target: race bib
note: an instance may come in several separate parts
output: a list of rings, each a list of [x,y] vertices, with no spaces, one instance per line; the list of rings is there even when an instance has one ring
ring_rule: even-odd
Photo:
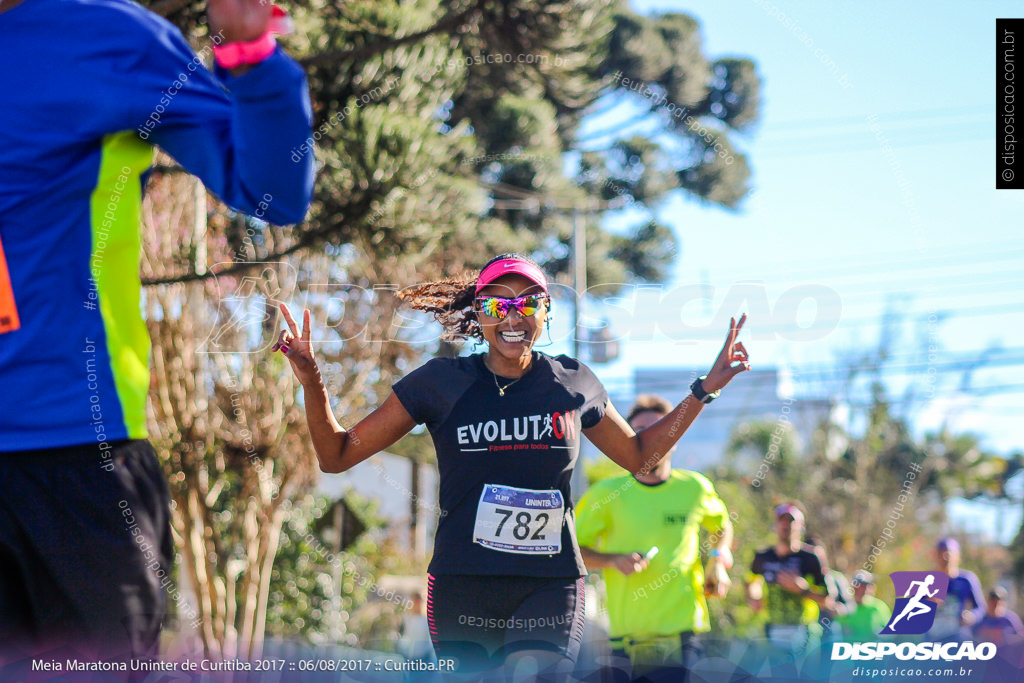
[[[561,490],[530,490],[497,485],[485,484],[477,509],[473,541],[483,546],[497,551],[524,554],[558,554],[561,550],[562,527],[564,518],[564,503]]]

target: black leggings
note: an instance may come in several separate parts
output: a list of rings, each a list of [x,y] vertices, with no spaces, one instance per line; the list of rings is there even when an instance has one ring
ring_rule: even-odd
[[[557,578],[505,576],[428,575],[428,621],[435,651],[439,659],[456,659],[455,671],[459,673],[490,669],[500,665],[511,653],[538,650],[556,653],[574,662],[579,654],[584,625],[584,579],[580,577]]]

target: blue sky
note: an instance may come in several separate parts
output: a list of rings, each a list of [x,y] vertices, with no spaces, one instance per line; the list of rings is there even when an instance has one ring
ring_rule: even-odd
[[[797,394],[827,396],[834,385],[823,370],[878,346],[885,311],[895,311],[903,320],[891,329],[893,355],[884,375],[892,393],[925,392],[929,369],[935,374],[935,392],[907,408],[917,433],[945,424],[980,435],[983,446],[1005,455],[1024,448],[1024,341],[1024,238],[1024,191],[995,190],[995,18],[1021,15],[1019,2],[768,2],[634,0],[633,7],[642,13],[684,11],[699,19],[708,57],[747,56],[755,60],[763,80],[761,120],[751,131],[731,138],[750,157],[754,192],[735,213],[676,195],[659,207],[658,218],[674,229],[682,248],[669,281],[661,290],[628,290],[622,301],[586,304],[586,319],[593,325],[606,318],[623,345],[619,360],[596,368],[612,393],[627,390],[635,367],[709,365],[720,346],[729,317],[742,306],[752,313],[745,335],[753,364],[809,370]],[[971,530],[993,532],[995,516],[977,506],[953,503],[954,516]],[[633,118],[639,105],[627,103],[586,122],[581,136]],[[671,288],[706,284],[709,301],[664,294]],[[809,292],[822,304],[785,305],[785,292]],[[782,311],[811,331],[802,338],[772,315]],[[1000,524],[1004,543],[1019,524],[1019,508]],[[760,286],[766,306],[739,296]],[[609,215],[603,220],[612,228],[626,226],[630,217]],[[966,380],[963,370],[987,358]],[[555,323],[566,327],[568,315]],[[568,350],[561,342],[552,351]]]
[[[752,131],[732,138],[751,158],[754,192],[735,213],[676,195],[659,208],[658,217],[674,228],[682,247],[666,289],[705,282],[712,288],[709,302],[690,301],[675,327],[665,321],[685,299],[653,292],[627,291],[624,301],[586,307],[591,323],[607,317],[624,346],[621,360],[600,368],[610,385],[623,386],[636,366],[708,364],[713,357],[745,281],[761,282],[769,309],[754,302],[747,338],[754,363],[820,369],[878,344],[882,314],[890,308],[906,316],[894,334],[892,367],[885,374],[895,394],[925,379],[929,365],[937,376],[935,400],[915,404],[913,416],[918,429],[933,428],[946,419],[955,429],[977,431],[987,447],[1006,453],[1024,447],[1016,427],[1024,413],[1024,346],[1014,333],[1024,328],[1024,241],[1015,234],[1024,221],[1024,192],[994,190],[995,17],[1013,16],[1020,3],[979,1],[968,10],[955,3],[856,3],[788,2],[777,7],[766,2],[634,2],[638,11],[687,11],[701,21],[706,54],[713,57],[736,55],[753,57],[763,79],[761,120]],[[821,301],[820,311],[808,300],[795,309],[797,325],[812,327],[803,340],[770,314],[794,312],[783,296],[800,290]],[[587,122],[582,135],[631,118],[634,108],[628,104]],[[974,373],[964,394],[960,371],[987,350],[999,364]],[[637,333],[653,319],[672,336]],[[920,362],[917,377],[894,366]],[[624,217],[607,216],[609,226],[624,225]],[[828,391],[820,382],[804,390]],[[828,59],[840,67],[837,75],[829,70]]]

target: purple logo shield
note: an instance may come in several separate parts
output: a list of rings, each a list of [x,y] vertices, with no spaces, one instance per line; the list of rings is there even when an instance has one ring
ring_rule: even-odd
[[[926,633],[933,625],[937,607],[937,601],[945,600],[949,581],[948,575],[938,571],[898,571],[890,574],[895,590],[896,602],[889,622],[879,635],[901,634],[908,635],[918,635]]]

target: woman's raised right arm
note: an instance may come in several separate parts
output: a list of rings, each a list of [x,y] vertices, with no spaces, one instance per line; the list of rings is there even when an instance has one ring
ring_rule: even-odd
[[[328,394],[311,351],[310,340],[310,315],[308,310],[304,311],[301,335],[287,307],[282,304],[280,308],[291,331],[283,331],[273,350],[281,349],[287,356],[293,371],[303,387],[307,423],[321,470],[330,473],[343,472],[396,442],[415,427],[415,422],[392,391],[383,404],[350,430],[345,430],[336,420],[331,410]]]

